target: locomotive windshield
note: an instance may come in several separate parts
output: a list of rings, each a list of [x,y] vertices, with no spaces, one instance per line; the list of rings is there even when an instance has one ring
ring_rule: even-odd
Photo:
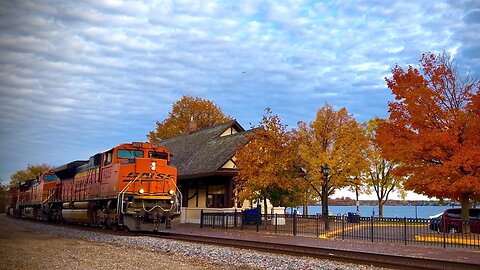
[[[42,177],[44,177],[44,182],[48,182],[55,181],[59,178],[56,175],[52,174],[46,174]]]
[[[161,159],[168,160],[168,153],[164,152],[159,152],[149,151],[149,155],[148,153],[149,158]]]
[[[122,149],[117,151],[117,158],[121,159],[125,158],[130,159],[137,158],[135,157],[143,158],[144,156],[144,154],[142,150],[128,150]]]

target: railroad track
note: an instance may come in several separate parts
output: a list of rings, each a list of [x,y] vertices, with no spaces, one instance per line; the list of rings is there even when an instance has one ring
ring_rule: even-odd
[[[38,221],[19,219],[25,221],[43,223],[50,226],[59,227],[69,227],[81,230],[100,232],[108,234],[131,236],[134,235],[141,235],[153,237],[207,244],[255,250],[277,254],[286,254],[296,256],[310,257],[351,263],[377,266],[396,269],[450,269],[454,270],[473,269],[479,269],[478,264],[463,262],[447,261],[443,261],[424,258],[397,256],[398,255],[379,254],[366,252],[350,251],[327,248],[302,246],[250,240],[234,239],[201,235],[197,235],[185,234],[163,231],[155,233],[151,232],[141,233],[136,233],[121,231],[104,230],[98,227],[87,226],[72,224],[64,224],[60,225]]]
[[[427,269],[464,270],[478,269],[478,264],[463,262],[443,261],[421,258],[363,252],[338,250],[334,249],[282,244],[248,240],[222,238],[216,237],[182,234],[163,232],[147,235],[177,240],[216,245],[239,248],[250,249],[272,253],[281,254],[286,254],[296,256],[304,256],[360,264],[371,265],[396,269]]]

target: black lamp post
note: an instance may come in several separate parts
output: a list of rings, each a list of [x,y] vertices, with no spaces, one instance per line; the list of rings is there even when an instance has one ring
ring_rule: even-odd
[[[329,230],[328,204],[328,178],[330,169],[329,165],[325,163],[325,165],[321,168],[324,176],[325,178],[324,191],[323,191],[325,195],[325,212],[323,213],[325,218],[325,230]]]

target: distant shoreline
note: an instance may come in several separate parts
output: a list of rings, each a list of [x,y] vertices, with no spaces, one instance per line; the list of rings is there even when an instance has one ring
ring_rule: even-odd
[[[460,203],[448,200],[449,201],[431,200],[388,200],[383,206],[450,206],[461,207]],[[346,200],[332,199],[328,201],[330,206],[356,206],[356,201],[352,200]],[[378,206],[378,200],[359,200],[359,206]],[[308,204],[311,206],[317,205],[321,205],[321,203],[315,204]]]

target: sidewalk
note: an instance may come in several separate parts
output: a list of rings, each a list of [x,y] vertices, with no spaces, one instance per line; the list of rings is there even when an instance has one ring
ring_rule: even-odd
[[[401,256],[406,257],[423,258],[441,261],[464,262],[478,264],[480,270],[480,250],[448,248],[444,249],[440,247],[412,245],[403,245],[398,243],[370,242],[349,239],[347,240],[335,240],[321,239],[297,236],[289,236],[277,234],[243,230],[243,231],[235,229],[226,230],[221,228],[216,229],[208,228],[202,228],[197,224],[179,224],[171,229],[160,231],[180,234],[200,236],[208,236],[220,238],[259,241],[267,243],[272,243],[310,247],[326,248],[334,250],[352,251]]]

